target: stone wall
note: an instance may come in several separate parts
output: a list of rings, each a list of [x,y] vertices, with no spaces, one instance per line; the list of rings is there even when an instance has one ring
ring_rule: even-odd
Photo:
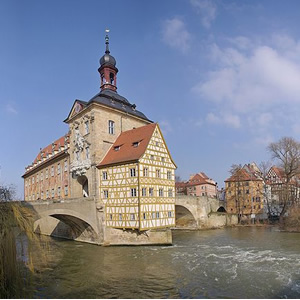
[[[105,240],[102,246],[117,245],[155,245],[153,244],[172,245],[172,234],[171,229],[151,230],[143,232],[139,232],[136,230],[125,230],[106,227],[105,234]]]
[[[237,215],[221,212],[217,212],[220,207],[224,207],[224,203],[215,198],[210,198],[205,196],[201,197],[190,196],[182,195],[176,195],[176,229],[199,229],[220,228],[220,227],[236,225],[238,221]]]
[[[218,228],[228,226],[232,226],[238,224],[238,216],[235,214],[221,213],[215,212],[211,212],[213,213],[208,214],[207,223],[207,228]]]

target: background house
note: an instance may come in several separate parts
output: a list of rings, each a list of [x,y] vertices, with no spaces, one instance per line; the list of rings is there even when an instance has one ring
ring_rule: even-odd
[[[199,196],[206,196],[214,198],[218,197],[217,196],[217,183],[208,177],[204,172],[202,172],[195,174],[191,175],[189,180],[186,182],[176,182],[175,187],[176,185],[176,193],[180,195]]]

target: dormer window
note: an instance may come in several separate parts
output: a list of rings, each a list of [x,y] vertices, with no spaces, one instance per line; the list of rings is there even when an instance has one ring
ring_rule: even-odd
[[[138,147],[140,142],[133,142],[132,146],[133,144],[133,147]]]
[[[115,151],[119,151],[120,150],[120,146],[115,146],[114,149]]]

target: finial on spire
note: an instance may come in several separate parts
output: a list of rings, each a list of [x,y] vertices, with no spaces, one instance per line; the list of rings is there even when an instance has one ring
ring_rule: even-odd
[[[105,53],[108,54],[110,53],[109,48],[109,38],[108,34],[110,30],[108,29],[105,30],[106,34],[105,39],[106,49]]]

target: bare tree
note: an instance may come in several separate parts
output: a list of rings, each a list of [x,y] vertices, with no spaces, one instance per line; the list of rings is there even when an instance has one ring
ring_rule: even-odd
[[[229,172],[231,175],[232,180],[233,178],[234,192],[234,199],[236,211],[238,213],[238,217],[239,223],[241,222],[243,214],[243,205],[241,205],[241,196],[244,197],[241,194],[241,189],[240,189],[242,181],[241,175],[242,165],[240,164],[232,164],[230,169]]]
[[[234,174],[238,173],[238,171],[242,169],[242,165],[240,164],[232,164],[230,169],[229,172],[231,175],[236,175]]]
[[[282,137],[278,142],[272,143],[268,146],[268,149],[271,154],[272,158],[278,161],[279,165],[283,170],[284,174],[283,191],[283,197],[282,201],[283,203],[282,208],[280,213],[280,217],[281,221],[287,211],[289,202],[294,201],[294,199],[291,199],[290,190],[290,185],[291,181],[295,176],[300,174],[300,143],[290,137]]]
[[[268,191],[268,187],[267,183],[268,179],[268,173],[271,167],[272,167],[272,163],[269,161],[263,161],[259,164],[259,168],[261,172],[261,176],[263,180],[264,184],[263,194],[263,198],[266,200],[267,208],[267,213],[269,219],[271,215],[271,201],[270,192]]]
[[[16,188],[13,184],[5,186],[6,185],[0,185],[0,202],[16,200],[15,198],[16,196]]]

